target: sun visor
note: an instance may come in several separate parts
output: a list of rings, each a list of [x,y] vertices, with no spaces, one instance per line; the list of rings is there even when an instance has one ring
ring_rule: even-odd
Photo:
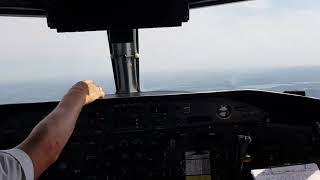
[[[189,19],[189,6],[187,0],[92,0],[88,1],[80,0],[53,0],[49,2],[47,9],[47,18],[49,27],[55,29],[59,32],[93,31],[98,30],[127,29],[143,28],[166,27],[181,26],[183,22],[187,22]]]

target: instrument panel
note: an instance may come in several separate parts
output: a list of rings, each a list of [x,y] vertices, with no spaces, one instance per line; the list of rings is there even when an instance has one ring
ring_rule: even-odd
[[[73,135],[55,164],[50,167],[39,179],[112,179],[116,180],[131,179],[251,179],[250,170],[254,168],[260,168],[288,163],[297,163],[318,162],[320,155],[319,151],[320,133],[319,116],[317,112],[320,106],[320,100],[298,96],[258,91],[231,91],[227,92],[203,93],[192,93],[161,95],[154,94],[150,95],[143,94],[130,97],[111,97],[99,100],[83,109],[80,115]],[[0,110],[1,119],[0,134],[1,149],[12,148],[26,137],[33,127],[55,107],[57,102],[44,103],[1,105]]]

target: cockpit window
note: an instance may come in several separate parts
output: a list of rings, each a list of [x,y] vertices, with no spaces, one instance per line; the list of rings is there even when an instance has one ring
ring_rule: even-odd
[[[46,101],[59,100],[64,94],[75,82],[85,79],[92,79],[101,85],[108,92],[115,92],[111,62],[108,47],[107,32],[101,32],[62,33],[57,34],[55,30],[49,29],[45,18],[0,17],[0,47],[1,51],[0,56],[0,60],[1,64],[0,69],[1,74],[0,79],[0,104]]]
[[[320,2],[316,0],[299,1],[295,0],[286,0],[282,1],[272,0],[258,0],[193,10],[190,15],[190,21],[181,28],[159,29],[147,29],[141,31],[141,43],[143,58],[141,65],[144,88],[148,90],[160,89],[169,90],[203,91],[245,89],[261,89],[281,92],[286,90],[305,90],[309,96],[317,96],[320,90],[320,53],[319,49],[320,35]]]
[[[320,35],[320,2],[316,0],[301,1],[297,0],[258,0],[191,10],[190,21],[181,27],[173,28],[147,29],[140,30],[140,67],[141,89],[147,91],[167,90],[174,91],[205,91],[247,89],[256,89],[276,91],[281,92],[287,90],[305,90],[309,96],[320,97],[320,53],[319,49]],[[109,93],[115,93],[114,82],[106,32],[57,33],[47,27],[46,18],[0,17],[0,58],[1,62],[0,71],[0,104],[59,100],[66,90],[75,82],[82,79],[92,79],[98,82]]]

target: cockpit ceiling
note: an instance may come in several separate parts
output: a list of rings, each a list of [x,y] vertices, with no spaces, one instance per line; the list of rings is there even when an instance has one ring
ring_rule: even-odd
[[[45,0],[0,0],[0,15],[5,16],[29,16],[42,17],[46,16],[46,7],[47,1]],[[243,1],[248,1],[246,0],[189,0],[189,6],[191,9],[196,8],[218,5]]]
[[[249,1],[247,0],[189,0],[189,6],[191,9],[203,7],[219,5],[223,4],[239,2],[244,1]]]

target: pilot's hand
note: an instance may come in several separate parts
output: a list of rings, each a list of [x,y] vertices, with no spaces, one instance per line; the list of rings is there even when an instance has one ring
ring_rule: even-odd
[[[84,97],[84,105],[90,104],[91,103],[97,99],[99,98],[103,98],[105,95],[105,94],[101,87],[95,84],[94,84],[92,80],[85,80],[77,83],[69,90],[69,93],[74,94],[80,95],[80,96]]]

